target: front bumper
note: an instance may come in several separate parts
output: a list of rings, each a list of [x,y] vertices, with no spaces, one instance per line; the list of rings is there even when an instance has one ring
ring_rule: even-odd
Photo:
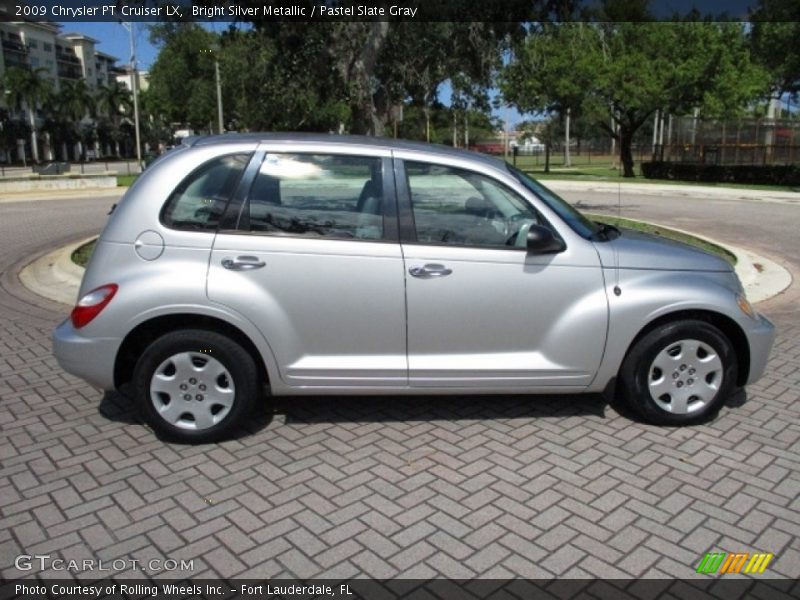
[[[104,390],[114,390],[114,365],[118,350],[122,340],[115,338],[85,338],[77,332],[68,318],[54,330],[52,337],[53,343],[53,352],[60,366],[69,373],[83,379],[92,385]]]
[[[747,382],[748,385],[758,380],[764,373],[775,338],[775,327],[767,318],[758,313],[758,321],[750,328],[746,332],[750,348],[750,365],[749,376]]]

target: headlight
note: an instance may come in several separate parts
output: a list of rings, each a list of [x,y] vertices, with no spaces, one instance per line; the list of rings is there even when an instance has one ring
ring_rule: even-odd
[[[737,304],[741,311],[753,319],[757,319],[757,315],[756,312],[750,303],[746,298],[744,294],[737,294]]]

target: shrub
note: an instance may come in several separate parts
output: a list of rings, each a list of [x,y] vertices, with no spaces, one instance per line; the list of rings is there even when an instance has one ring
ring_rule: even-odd
[[[660,161],[653,161],[641,163],[642,174],[647,178],[702,182],[756,184],[792,186],[800,186],[800,165],[773,165],[769,166],[755,165],[716,165],[685,163],[676,163]]]

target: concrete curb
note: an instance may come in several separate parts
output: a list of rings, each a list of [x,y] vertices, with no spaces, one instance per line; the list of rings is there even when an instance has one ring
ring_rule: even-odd
[[[41,296],[71,306],[75,303],[85,268],[72,263],[71,255],[80,246],[97,237],[92,236],[53,251],[31,262],[20,273],[20,280],[28,289]],[[776,262],[745,249],[729,245],[714,239],[687,231],[665,226],[647,221],[653,224],[699,238],[726,249],[737,257],[736,272],[744,287],[748,299],[754,303],[761,302],[777,295],[790,286],[792,282],[791,273]]]
[[[541,183],[554,191],[587,191],[603,193],[616,193],[622,191],[628,194],[632,193],[644,195],[667,196],[677,196],[693,198],[717,198],[733,200],[757,201],[800,205],[800,192],[772,190],[754,190],[730,187],[719,187],[695,185],[631,183],[625,182],[577,181],[553,179],[542,179]]]
[[[112,188],[88,188],[65,190],[45,190],[11,193],[7,193],[0,196],[0,204],[6,203],[40,201],[54,201],[81,198],[85,198],[88,196],[98,196],[99,198],[106,199],[113,197],[119,198],[129,189],[126,187],[114,187]]]
[[[75,304],[85,269],[75,264],[71,258],[73,252],[82,245],[96,238],[98,236],[91,236],[48,253],[35,260],[23,268],[19,275],[21,282],[31,291],[42,297],[71,306]]]

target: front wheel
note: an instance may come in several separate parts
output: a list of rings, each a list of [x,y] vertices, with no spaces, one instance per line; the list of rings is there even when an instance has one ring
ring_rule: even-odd
[[[661,325],[638,340],[624,360],[620,373],[622,388],[630,406],[648,421],[659,424],[681,425],[694,423],[718,410],[735,385],[737,366],[735,353],[728,338],[714,326],[704,321],[683,320]]]
[[[151,343],[137,363],[134,373],[135,392],[145,418],[156,431],[172,439],[192,443],[216,441],[230,434],[251,412],[255,403],[259,387],[258,373],[252,356],[237,343],[222,334],[203,330],[181,330],[168,333]]]

